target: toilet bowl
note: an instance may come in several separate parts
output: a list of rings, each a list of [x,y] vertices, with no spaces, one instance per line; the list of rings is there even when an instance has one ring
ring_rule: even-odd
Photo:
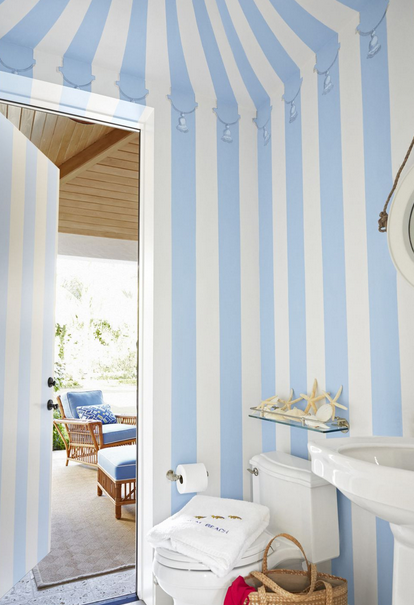
[[[268,542],[274,537],[265,530],[246,552],[233,569],[227,576],[219,578],[204,565],[184,555],[161,548],[156,550],[153,566],[153,572],[162,590],[173,598],[175,605],[223,605],[227,590],[231,583],[239,576],[246,576],[252,571],[261,571],[264,551]],[[268,556],[268,562],[269,568],[279,568],[302,569],[303,557],[300,552],[292,543],[287,540],[281,538],[274,542]]]
[[[154,577],[164,592],[172,597],[175,605],[222,605],[228,588],[235,578],[249,575],[251,571],[261,570],[264,551],[270,540],[279,533],[287,533],[293,535],[302,543],[310,561],[316,563],[329,560],[339,555],[339,535],[336,490],[333,486],[312,473],[310,462],[290,455],[278,452],[255,455],[250,462],[253,472],[253,501],[268,506],[270,513],[270,523],[268,529],[261,534],[238,561],[233,569],[227,576],[219,578],[205,565],[182,554],[163,548],[156,548],[153,565]],[[303,557],[299,549],[291,542],[283,538],[278,538],[272,545],[268,555],[268,568],[302,569]]]

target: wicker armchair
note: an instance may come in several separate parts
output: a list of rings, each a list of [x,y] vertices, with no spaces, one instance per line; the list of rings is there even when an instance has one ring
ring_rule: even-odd
[[[66,465],[67,467],[70,460],[95,467],[97,466],[97,454],[100,449],[125,445],[130,445],[136,443],[136,430],[134,439],[130,436],[132,431],[127,431],[124,437],[122,434],[126,430],[123,429],[109,435],[110,439],[106,439],[105,430],[103,427],[102,422],[94,420],[84,420],[77,418],[68,418],[65,413],[64,407],[60,396],[57,396],[57,400],[61,418],[53,420],[54,425],[65,444],[67,458]],[[116,415],[117,420],[117,424],[127,425],[136,427],[136,416]],[[69,440],[65,439],[62,430],[63,425],[66,429]],[[110,427],[114,428],[118,425],[103,425],[106,427]]]

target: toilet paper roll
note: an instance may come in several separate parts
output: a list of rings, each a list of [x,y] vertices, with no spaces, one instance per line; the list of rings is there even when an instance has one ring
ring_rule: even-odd
[[[206,490],[208,485],[208,476],[206,468],[203,463],[196,463],[194,464],[188,464],[178,465],[176,472],[177,475],[181,475],[182,479],[177,481],[177,489],[180,494],[199,492],[202,492]]]

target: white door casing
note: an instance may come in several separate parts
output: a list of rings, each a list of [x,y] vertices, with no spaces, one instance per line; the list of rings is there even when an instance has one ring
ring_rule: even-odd
[[[0,598],[50,551],[50,502],[52,435],[52,412],[47,409],[47,402],[54,394],[47,384],[48,377],[53,375],[55,279],[59,178],[59,170],[1,114],[0,117]]]

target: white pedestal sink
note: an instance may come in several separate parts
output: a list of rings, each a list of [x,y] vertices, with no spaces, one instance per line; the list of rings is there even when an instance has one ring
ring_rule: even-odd
[[[313,472],[331,483],[353,502],[389,522],[394,536],[393,605],[413,605],[413,587],[412,580],[414,568],[414,438],[382,437],[367,437],[362,438],[330,439],[320,443],[310,442],[308,448],[311,456]]]

